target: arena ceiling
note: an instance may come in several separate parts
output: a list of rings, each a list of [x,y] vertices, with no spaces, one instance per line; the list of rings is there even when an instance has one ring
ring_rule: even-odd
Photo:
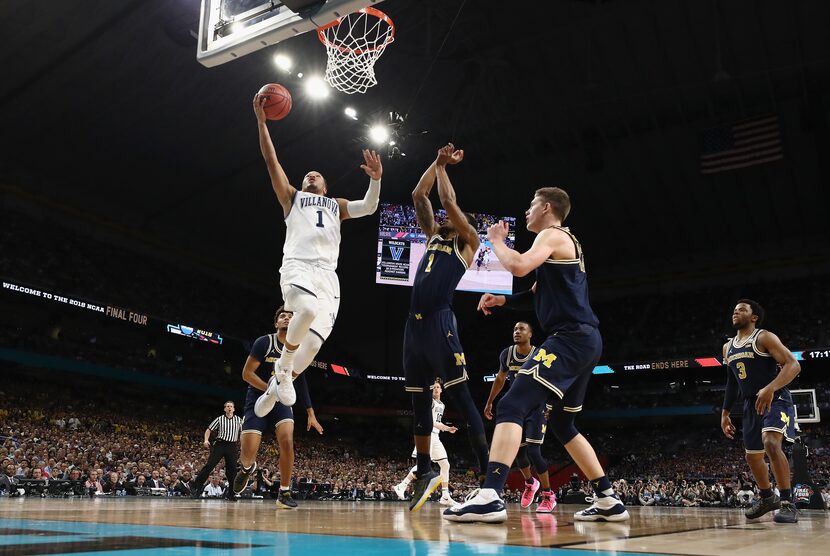
[[[365,129],[341,114],[347,103],[365,117],[397,111],[407,115],[402,159],[385,161],[383,201],[404,201],[438,146],[450,140],[466,150],[467,160],[452,172],[461,205],[469,210],[521,216],[536,186],[558,185],[570,191],[575,205],[569,223],[583,242],[591,267],[603,283],[728,266],[748,259],[805,260],[825,253],[830,242],[827,212],[830,36],[826,32],[830,6],[824,1],[581,0],[520,3],[473,0],[387,0],[379,5],[398,25],[397,39],[377,64],[379,84],[364,95],[336,95],[325,103],[311,103],[297,91],[291,117],[270,126],[281,158],[294,182],[310,168],[327,175],[333,195],[360,197],[367,182],[358,167]],[[284,230],[258,148],[250,98],[263,83],[284,80],[271,61],[275,49],[289,54],[306,73],[323,70],[326,52],[311,33],[214,68],[204,68],[194,59],[199,0],[91,0],[41,3],[7,0],[2,6],[0,105],[2,181],[4,197],[37,198],[57,213],[113,224],[132,240],[157,242],[257,285],[274,284]],[[700,175],[698,137],[704,129],[768,113],[780,117],[785,160],[711,176]],[[375,252],[375,220],[367,219],[345,226],[340,275],[344,283],[372,284]]]

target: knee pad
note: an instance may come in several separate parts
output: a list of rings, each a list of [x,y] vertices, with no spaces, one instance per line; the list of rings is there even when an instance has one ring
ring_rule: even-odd
[[[437,462],[439,466],[440,471],[439,471],[442,483],[449,483],[449,475],[450,465],[447,459],[443,459]]]
[[[430,392],[412,394],[412,401],[414,416],[414,436],[426,436],[431,435],[433,427],[432,408],[432,397]]]
[[[579,433],[574,424],[575,414],[568,412],[558,412],[551,416],[548,422],[547,430],[552,432],[560,442],[564,445],[571,441]]]
[[[548,464],[541,454],[541,445],[539,444],[529,443],[527,447],[527,452],[528,458],[532,464],[534,470],[538,475],[548,471]]]
[[[528,457],[528,452],[527,445],[520,445],[516,458],[516,464],[520,469],[524,469],[530,467],[530,461]]]

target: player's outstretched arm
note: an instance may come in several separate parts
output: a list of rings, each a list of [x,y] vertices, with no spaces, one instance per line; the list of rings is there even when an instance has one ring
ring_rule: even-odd
[[[770,411],[775,391],[785,387],[800,373],[801,369],[800,365],[793,355],[783,344],[776,334],[765,330],[758,335],[757,344],[761,349],[765,350],[774,358],[781,368],[776,378],[758,392],[755,407],[760,416]]]
[[[480,244],[480,239],[476,230],[468,221],[462,210],[458,206],[455,192],[446,170],[448,164],[453,165],[463,161],[464,151],[454,149],[454,144],[450,143],[439,150],[436,162],[436,175],[438,183],[439,198],[448,218],[465,244],[471,247],[473,253],[477,250]]]
[[[261,152],[265,160],[274,191],[283,209],[285,217],[289,213],[294,196],[297,190],[291,185],[282,167],[277,158],[276,152],[267,127],[263,105],[267,98],[256,94],[253,101],[253,107],[257,120]]]
[[[429,199],[429,196],[436,181],[436,163],[432,162],[420,179],[412,192],[412,197],[415,210],[417,223],[428,239],[437,233],[438,226],[436,222],[432,205]]]
[[[364,164],[360,166],[370,178],[370,182],[367,192],[362,200],[351,201],[340,198],[337,199],[340,209],[341,221],[351,218],[357,218],[373,214],[376,210],[378,205],[381,185],[381,178],[383,169],[380,156],[374,151],[363,149]]]

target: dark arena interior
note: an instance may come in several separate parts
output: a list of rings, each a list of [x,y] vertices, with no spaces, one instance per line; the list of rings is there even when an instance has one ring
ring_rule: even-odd
[[[552,0],[519,3],[489,0],[78,0],[71,2],[0,2],[0,279],[0,554],[413,554],[434,556],[567,554],[825,555],[830,542],[830,217],[830,4],[823,0]],[[337,260],[335,310],[320,309],[299,345],[325,340],[302,375],[312,403],[309,409],[298,385],[292,417],[280,372],[292,361],[284,344],[298,335],[310,293],[323,308],[318,276],[332,276],[327,255]],[[345,14],[318,20],[331,3],[394,22],[394,38],[380,47],[336,43],[328,53],[316,28]],[[582,373],[587,385],[577,408],[557,378],[569,372],[572,324],[599,330],[602,353]],[[552,406],[537,438],[499,463],[508,431],[531,428],[521,392],[536,388]],[[293,99],[285,118],[260,124],[251,99],[268,83],[282,83]],[[273,376],[281,403],[266,417],[255,416],[254,401],[261,393],[242,377],[250,361],[260,363],[258,384]],[[509,372],[499,370],[518,321],[531,325],[533,352]],[[418,292],[453,291],[459,280],[440,273],[461,260],[463,276],[449,308],[421,313]],[[529,208],[539,188],[565,189],[572,207],[564,224],[552,203],[541,202],[543,227]],[[442,232],[426,233],[414,188],[431,171],[436,178],[429,198]],[[417,322],[455,313],[444,339],[412,346]],[[345,85],[318,78],[348,56],[377,58],[374,66],[351,68]],[[431,455],[412,445],[419,426],[418,400],[432,404]],[[484,293],[520,294],[537,284],[531,303],[479,310]],[[415,374],[444,383],[441,410],[412,386]],[[308,26],[275,39],[258,28],[287,14]],[[293,311],[286,337],[276,348],[275,312],[283,304]],[[362,200],[383,167],[378,205],[362,213]],[[577,440],[593,447],[601,474],[573,453]],[[210,48],[251,35],[255,46],[228,54]],[[320,207],[332,209],[336,225],[346,216],[338,246]],[[305,185],[312,170],[325,179],[327,201]],[[475,421],[483,425],[490,463],[478,458]],[[467,235],[460,233],[456,208],[475,213]],[[255,468],[245,463],[245,443],[256,436]],[[600,324],[561,317],[593,310]],[[404,362],[415,347],[426,353],[420,366]],[[296,259],[306,266],[291,276],[280,265]],[[357,91],[344,89],[371,77],[377,82]],[[506,239],[496,236],[499,221],[510,224]],[[456,361],[433,365],[448,348]],[[568,305],[585,287],[591,299]],[[328,317],[329,337],[314,328]]]

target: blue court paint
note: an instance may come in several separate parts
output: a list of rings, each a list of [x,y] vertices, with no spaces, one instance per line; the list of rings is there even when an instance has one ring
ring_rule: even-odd
[[[298,533],[186,528],[163,526],[51,521],[18,519],[0,519],[0,529],[17,529],[32,531],[32,535],[26,534],[0,535],[0,553],[13,554],[26,551],[26,545],[76,543],[72,555],[85,554],[101,556],[146,556],[152,554],[179,556],[237,555],[244,556],[385,556],[399,555],[416,556],[480,556],[493,555],[516,556],[538,556],[542,554],[556,556],[613,556],[623,552],[616,552],[512,546],[486,543],[433,541],[304,534]],[[83,543],[115,543],[126,537],[140,537],[163,544],[165,539],[176,541],[194,541],[192,546],[159,547],[136,549],[83,551]],[[210,548],[196,543],[234,543],[238,548]],[[488,525],[468,525],[465,527],[493,527]],[[37,535],[39,531],[50,532],[50,535]],[[665,556],[641,553],[637,556]]]

